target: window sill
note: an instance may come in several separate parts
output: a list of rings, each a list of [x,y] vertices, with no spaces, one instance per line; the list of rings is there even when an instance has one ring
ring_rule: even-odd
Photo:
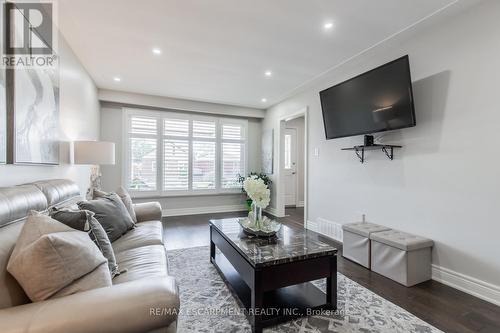
[[[173,193],[167,194],[169,193],[153,192],[129,192],[132,199],[152,199],[159,198],[182,197],[193,197],[216,196],[239,195],[245,195],[239,189],[238,191],[216,192],[210,193],[204,192],[198,193],[194,192],[186,193]]]

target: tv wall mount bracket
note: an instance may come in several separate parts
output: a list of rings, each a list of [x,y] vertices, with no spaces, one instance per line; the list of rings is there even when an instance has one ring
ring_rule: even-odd
[[[385,153],[385,154],[389,160],[394,160],[394,149],[402,148],[402,146],[397,145],[373,144],[373,138],[368,138],[368,141],[365,136],[365,145],[360,145],[349,148],[342,148],[342,150],[349,151],[354,151],[362,164],[365,162],[365,151],[372,150],[380,150]]]

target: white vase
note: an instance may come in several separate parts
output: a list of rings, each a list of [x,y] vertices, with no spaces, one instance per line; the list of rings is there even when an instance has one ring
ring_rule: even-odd
[[[260,227],[260,223],[262,220],[262,208],[257,206],[255,203],[252,203],[252,205],[253,219],[256,225]]]

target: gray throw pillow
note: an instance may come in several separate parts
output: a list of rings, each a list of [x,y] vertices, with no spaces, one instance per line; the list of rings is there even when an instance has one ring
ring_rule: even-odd
[[[77,203],[80,209],[84,210],[88,210],[94,213],[94,216],[102,226],[106,232],[110,241],[113,242],[119,238],[129,230],[135,227],[135,225],[126,208],[117,194],[111,193],[113,194],[108,195],[97,200],[81,201]]]
[[[104,256],[108,261],[108,266],[112,277],[116,276],[119,272],[119,270],[111,243],[105,231],[99,222],[94,217],[94,213],[87,210],[77,210],[52,208],[49,213],[50,217],[74,229],[87,232],[92,241],[95,243]]]
[[[135,224],[136,222],[137,224],[137,219],[134,208],[133,207],[133,203],[131,198],[129,194],[124,187],[120,187],[116,192],[116,193],[120,198],[124,204],[131,217]],[[93,199],[96,199],[107,196],[113,193],[107,192],[95,189],[93,192]]]

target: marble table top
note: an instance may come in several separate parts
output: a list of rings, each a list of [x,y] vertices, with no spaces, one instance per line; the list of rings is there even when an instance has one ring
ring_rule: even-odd
[[[238,218],[230,218],[228,219],[210,220],[210,225],[216,228],[226,239],[230,241],[233,245],[250,263],[253,267],[270,266],[290,262],[319,257],[326,256],[331,256],[337,254],[337,249],[317,239],[317,234],[306,229],[293,228],[283,225],[275,237],[271,238],[259,238],[250,236],[243,232],[241,227],[238,223]]]

